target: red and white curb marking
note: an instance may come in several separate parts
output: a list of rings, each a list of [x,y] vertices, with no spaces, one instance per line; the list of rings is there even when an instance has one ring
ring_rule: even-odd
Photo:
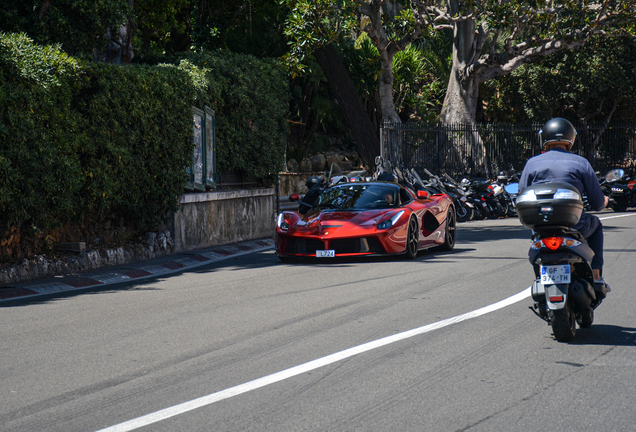
[[[57,280],[50,280],[39,282],[26,282],[0,288],[0,301],[70,291],[146,278],[174,273],[187,268],[193,268],[230,258],[274,248],[274,241],[270,239],[265,239],[215,247],[194,253],[184,253],[171,256],[163,257],[164,261],[151,265],[136,264],[128,268],[119,268],[110,272],[102,270],[94,273],[86,273],[76,276],[71,275],[61,277]]]

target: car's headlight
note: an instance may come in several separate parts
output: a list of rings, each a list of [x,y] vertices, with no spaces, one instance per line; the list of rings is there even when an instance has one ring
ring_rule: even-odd
[[[389,219],[382,222],[376,227],[379,229],[386,229],[392,227],[399,219],[404,213],[404,209],[400,211],[394,215]]]
[[[281,230],[286,231],[289,227],[289,223],[285,220],[284,215],[283,213],[280,213],[277,220],[277,225]]]

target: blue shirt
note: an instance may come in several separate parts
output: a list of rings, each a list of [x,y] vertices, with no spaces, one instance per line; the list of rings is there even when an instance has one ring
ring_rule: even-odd
[[[523,170],[519,183],[519,192],[531,185],[539,183],[558,182],[564,182],[574,186],[580,191],[581,195],[587,195],[588,202],[592,209],[598,211],[603,209],[605,205],[604,195],[594,170],[587,159],[560,148],[556,148],[533,157],[528,160]]]

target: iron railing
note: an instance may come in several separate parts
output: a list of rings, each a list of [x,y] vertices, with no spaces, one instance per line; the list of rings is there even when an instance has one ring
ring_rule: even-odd
[[[460,124],[444,125],[420,123],[395,123],[385,122],[381,129],[382,157],[397,166],[404,168],[426,168],[438,174],[444,172],[457,177],[469,176],[474,177],[480,176],[491,177],[501,171],[515,171],[520,172],[528,159],[542,151],[538,133],[542,124]],[[575,125],[578,134],[573,151],[587,158],[595,169],[603,173],[615,167],[633,165],[636,158],[636,124],[614,123],[608,126],[598,125]]]

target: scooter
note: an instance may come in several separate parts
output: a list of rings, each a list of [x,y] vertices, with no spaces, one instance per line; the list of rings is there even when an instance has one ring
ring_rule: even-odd
[[[517,198],[517,209],[519,220],[525,226],[534,230],[529,253],[529,261],[534,266],[535,278],[531,290],[534,312],[551,325],[554,336],[558,341],[567,342],[575,337],[577,325],[581,328],[590,327],[593,323],[595,309],[602,303],[604,292],[594,290],[594,283],[591,261],[594,254],[583,236],[572,228],[579,220],[583,211],[583,200],[578,190],[569,184],[556,182],[529,186]]]

